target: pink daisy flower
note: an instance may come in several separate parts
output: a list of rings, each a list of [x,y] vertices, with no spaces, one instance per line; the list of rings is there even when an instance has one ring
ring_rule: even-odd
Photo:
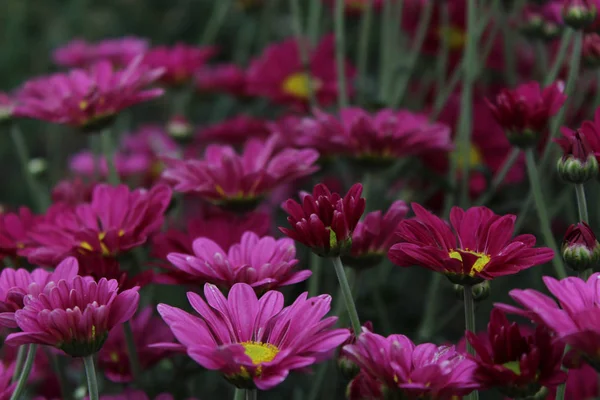
[[[290,39],[270,46],[257,58],[252,60],[247,72],[247,89],[249,94],[270,98],[274,103],[289,104],[304,107],[308,104],[311,87],[321,106],[331,105],[337,99],[338,91],[337,76],[335,58],[335,45],[333,35],[327,35],[319,43],[310,57],[309,65],[310,75],[306,73],[300,59],[299,42],[295,39]],[[351,82],[355,74],[355,70],[348,62],[345,67],[347,82]],[[352,86],[348,84],[349,93],[352,94]]]
[[[258,299],[252,287],[239,282],[232,287],[227,298],[213,285],[206,284],[204,290],[206,302],[197,294],[188,291],[188,299],[200,318],[165,304],[158,304],[158,311],[192,359],[205,368],[219,371],[232,383],[238,387],[268,390],[283,382],[291,370],[304,369],[331,356],[335,348],[345,341],[351,333],[346,329],[332,329],[338,317],[324,317],[330,310],[331,296],[325,295],[309,298],[305,292],[297,298],[292,305],[284,308],[284,297],[279,291],[269,291]]]
[[[118,293],[118,284],[116,280],[108,281],[104,278],[97,282],[85,279],[79,276],[50,283],[36,296],[29,294],[24,297],[24,307],[15,313],[15,320],[22,332],[12,333],[6,338],[5,343],[13,346],[34,343],[56,347],[73,357],[86,357],[99,351],[112,328],[129,320],[136,311],[139,300],[138,287]]]
[[[254,138],[263,139],[267,139],[271,133],[267,126],[266,121],[242,114],[227,120],[202,128],[198,133],[198,138],[201,143],[222,143],[237,146],[243,145],[248,140]]]
[[[383,387],[382,391],[406,396],[411,399],[422,398],[449,399],[453,396],[464,396],[480,387],[479,383],[474,379],[473,374],[476,364],[451,347],[427,343],[416,345],[404,335],[391,335],[387,338],[371,332],[363,328],[363,332],[354,344],[344,346],[343,351],[347,357],[356,363],[366,375]]]
[[[81,203],[88,203],[91,201],[93,192],[97,182],[84,182],[81,178],[77,177],[71,180],[62,180],[52,189],[51,196],[53,202],[65,204],[67,206],[72,207]]]
[[[319,169],[315,164],[318,158],[318,153],[312,149],[299,150],[287,148],[276,151],[277,138],[271,137],[265,142],[253,138],[245,144],[240,155],[231,146],[219,145],[209,145],[202,160],[165,159],[166,168],[162,177],[174,185],[174,190],[185,193],[193,193],[210,202],[221,207],[237,210],[252,210],[271,191],[281,185],[292,182],[299,178],[309,175]]]
[[[172,47],[162,46],[153,47],[146,52],[144,59],[144,64],[154,68],[164,69],[165,73],[159,78],[164,85],[177,86],[188,83],[193,77],[197,70],[204,66],[210,58],[216,54],[216,49],[212,47],[200,47],[190,46],[182,43],[178,43]]]
[[[570,353],[567,358],[570,364],[577,363],[581,359],[600,371],[600,325],[596,323],[600,315],[600,295],[600,273],[594,273],[587,281],[574,277],[569,277],[559,281],[551,277],[545,276],[543,280],[549,290],[558,300],[558,304],[550,297],[531,289],[513,289],[508,293],[523,309],[505,304],[496,304],[496,307],[506,312],[521,315],[545,326],[554,332],[555,338],[570,347]]]
[[[26,207],[20,207],[17,213],[0,213],[0,259],[9,258],[16,260],[24,248],[28,246],[31,242],[28,235],[35,225],[43,221],[43,216],[36,216]]]
[[[312,272],[308,270],[296,271],[295,267],[299,261],[295,258],[296,252],[293,240],[285,238],[279,240],[269,236],[260,238],[253,232],[247,232],[242,235],[240,242],[232,245],[227,252],[209,238],[198,237],[193,243],[193,254],[179,253],[171,253],[166,257],[176,268],[196,278],[197,281],[212,283],[224,289],[228,289],[236,283],[242,282],[248,284],[258,293],[303,281],[309,278]]]
[[[550,248],[533,248],[537,239],[532,235],[526,234],[512,238],[516,216],[512,215],[498,216],[486,207],[473,207],[467,210],[456,207],[452,208],[450,216],[451,226],[416,203],[412,203],[412,207],[416,218],[402,221],[396,233],[401,241],[392,246],[388,255],[391,261],[398,266],[407,267],[418,265],[445,274],[453,283],[470,285],[501,276],[514,274],[525,269],[548,262],[555,256]]]
[[[171,200],[171,191],[166,185],[158,185],[149,190],[137,189],[132,191],[125,185],[112,186],[105,184],[99,184],[94,188],[91,203],[83,203],[71,208],[58,204],[50,208],[46,220],[36,225],[30,233],[30,237],[34,243],[26,252],[29,261],[34,264],[53,266],[68,255],[76,256],[81,260],[88,256],[113,257],[145,243],[148,237],[160,229],[164,219],[164,214]]]
[[[43,291],[50,282],[57,282],[62,279],[69,280],[73,278],[78,274],[79,268],[77,260],[72,257],[68,257],[58,264],[53,273],[42,268],[35,269],[31,272],[24,269],[19,269],[5,268],[0,274],[0,326],[11,328],[19,327],[15,321],[15,312],[23,308],[24,304],[24,297],[29,295],[36,296]]]
[[[59,48],[54,51],[53,56],[54,62],[59,65],[67,67],[82,68],[88,67],[99,61],[106,60],[117,66],[124,66],[128,64],[138,56],[144,54],[148,47],[148,40],[132,37],[121,37],[123,38],[108,39],[95,43],[90,43],[80,39],[76,39]]]
[[[227,93],[236,97],[247,97],[246,82],[246,74],[244,70],[235,64],[220,64],[222,65],[208,66],[204,67],[197,71],[195,75],[195,81],[196,89],[201,93]]]
[[[149,306],[140,310],[136,316],[131,319],[130,323],[136,347],[138,360],[142,369],[146,369],[151,367],[167,356],[168,353],[164,350],[149,348],[148,346],[155,343],[174,341],[174,337],[169,328],[160,318],[153,316],[153,308]],[[133,379],[124,332],[122,329],[115,329],[109,333],[108,337],[102,348],[98,354],[98,365],[108,379],[114,382],[131,382]]]
[[[162,69],[153,69],[141,64],[141,58],[136,58],[122,70],[115,71],[110,62],[102,61],[95,64],[88,70],[75,69],[66,74],[59,73],[45,77],[35,78],[25,83],[17,95],[18,105],[15,110],[15,116],[37,119],[59,124],[66,124],[80,129],[86,132],[98,132],[113,122],[119,112],[136,104],[156,98],[164,94],[162,89],[146,89],[164,73]]]

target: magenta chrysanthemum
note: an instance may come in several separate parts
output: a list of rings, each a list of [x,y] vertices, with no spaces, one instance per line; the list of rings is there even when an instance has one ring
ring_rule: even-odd
[[[266,139],[271,133],[267,126],[267,123],[263,120],[248,116],[243,114],[227,120],[206,127],[199,131],[198,138],[202,143],[208,143],[213,142],[227,144],[234,146],[242,145],[251,138],[262,139]]]
[[[384,109],[373,114],[367,112],[360,108],[352,107],[342,109],[339,113],[339,118],[318,110],[314,110],[314,118],[306,118],[301,121],[299,128],[300,136],[295,140],[297,144],[307,147],[312,147],[326,154],[348,154],[360,161],[373,165],[381,165],[386,166],[403,157],[414,156],[421,156],[432,153],[447,152],[453,148],[449,127],[439,123],[431,123],[426,115],[414,113],[406,110],[398,110]]]
[[[91,202],[79,204],[73,208],[59,204],[51,208],[45,220],[35,225],[30,234],[33,243],[26,253],[29,260],[34,264],[53,266],[70,254],[80,259],[94,255],[111,257],[145,243],[149,235],[158,231],[162,225],[165,212],[171,200],[171,191],[166,185],[158,185],[149,190],[139,189],[131,191],[125,184],[114,187],[106,184],[99,184],[94,189]]]
[[[104,277],[98,282],[77,276],[67,280],[63,279],[47,284],[43,291],[36,296],[29,294],[24,297],[24,307],[15,313],[15,320],[22,332],[9,334],[5,342],[10,345],[17,345],[36,343],[55,347],[74,357],[84,357],[98,352],[105,341],[110,330],[114,327],[130,319],[136,311],[139,300],[138,287],[118,293],[118,284],[116,280],[107,281]]]
[[[153,69],[141,64],[141,58],[136,58],[122,70],[115,71],[110,62],[102,61],[92,66],[89,70],[75,69],[66,74],[59,73],[45,77],[35,78],[25,83],[17,96],[18,105],[15,110],[15,116],[42,120],[54,123],[70,125],[88,132],[97,132],[112,122],[119,112],[136,104],[161,96],[163,89],[147,89],[147,86],[155,82],[164,72],[160,69]]]
[[[67,67],[86,68],[100,61],[104,60],[108,61],[117,66],[124,66],[128,64],[138,56],[144,54],[149,45],[147,40],[134,37],[121,37],[123,38],[108,39],[95,43],[89,43],[83,40],[79,39],[74,40],[59,48],[54,51],[53,57],[56,64]]]
[[[23,307],[24,297],[28,295],[36,296],[43,291],[47,284],[51,282],[57,282],[62,279],[69,280],[73,278],[78,274],[79,268],[77,260],[73,257],[69,257],[62,261],[53,272],[48,271],[42,268],[35,269],[31,272],[24,269],[20,269],[16,270],[11,268],[4,269],[0,275],[0,325],[5,327],[14,328],[19,327],[15,321],[15,312]]]
[[[338,93],[337,73],[334,54],[335,46],[333,35],[327,35],[321,40],[312,53],[309,62],[310,75],[306,72],[300,59],[299,42],[293,38],[270,46],[257,58],[252,61],[247,71],[247,89],[249,94],[267,97],[277,103],[290,104],[304,107],[308,104],[311,89],[322,106],[330,105],[337,99]],[[347,82],[350,82],[355,74],[355,70],[348,62],[345,67]],[[352,89],[349,84],[348,90]],[[309,43],[302,43],[303,46]]]
[[[429,343],[415,345],[410,339],[403,335],[391,335],[387,338],[371,332],[363,328],[363,332],[355,344],[344,346],[343,351],[347,357],[356,363],[364,374],[368,375],[371,380],[369,386],[373,387],[372,392],[377,388],[373,381],[378,382],[387,393],[403,395],[410,399],[428,398],[433,399],[449,399],[453,396],[464,396],[481,386],[473,379],[473,374],[476,364],[471,360],[456,351],[453,347],[439,346]]]
[[[151,367],[168,355],[165,350],[149,348],[149,345],[156,343],[174,341],[174,337],[168,327],[160,318],[153,316],[153,307],[147,307],[139,311],[136,316],[131,319],[130,323],[140,366],[143,370]],[[98,365],[103,371],[107,378],[114,382],[131,382],[133,379],[124,331],[121,329],[115,329],[109,333],[108,337],[102,348],[98,354]]]
[[[43,217],[34,215],[27,207],[20,207],[17,213],[0,213],[0,258],[10,258],[15,259],[30,242],[29,233],[35,225],[43,220]]]
[[[351,333],[346,329],[331,329],[337,320],[337,316],[324,318],[330,309],[331,298],[327,295],[309,298],[305,292],[291,305],[284,308],[284,297],[279,291],[269,291],[258,300],[253,288],[246,284],[240,283],[232,286],[227,299],[214,285],[206,284],[204,290],[207,302],[194,292],[187,292],[191,306],[199,313],[200,318],[165,304],[158,304],[159,312],[181,344],[186,347],[188,355],[205,368],[220,371],[227,379],[238,387],[268,390],[283,382],[291,370],[304,369],[331,356],[335,348],[345,341]]]
[[[416,216],[414,219],[402,221],[396,233],[401,241],[392,246],[388,255],[391,261],[399,266],[407,267],[418,265],[444,274],[453,282],[463,284],[473,284],[503,276],[517,273],[522,270],[550,261],[555,255],[550,248],[533,248],[536,242],[534,235],[524,234],[512,238],[516,216],[512,215],[498,216],[486,207],[473,207],[467,210],[456,207],[452,208],[450,216],[451,228],[447,223],[414,202],[412,208]]]
[[[343,198],[337,193],[333,193],[323,184],[319,184],[314,187],[312,195],[306,194],[302,197],[302,205],[290,198],[281,206],[288,215],[287,219],[291,227],[287,228],[283,227],[279,228],[285,235],[305,245],[318,255],[325,257],[334,257],[347,254],[350,250],[352,243],[352,234],[365,210],[366,200],[361,197],[362,191],[362,184],[354,184]]]
[[[191,80],[197,70],[204,66],[209,59],[216,53],[216,49],[212,47],[196,47],[180,43],[171,47],[163,46],[159,46],[152,48],[145,53],[144,60],[144,64],[154,68],[164,69],[165,73],[160,78],[162,83],[169,85],[181,85]]]
[[[555,339],[571,347],[571,353],[569,357],[572,361],[582,358],[600,372],[600,326],[597,322],[600,317],[600,273],[595,273],[586,281],[576,277],[569,277],[559,281],[551,277],[545,276],[543,280],[549,291],[558,299],[558,304],[551,298],[541,293],[531,289],[513,289],[508,293],[524,309],[504,304],[496,304],[497,307],[506,312],[524,316],[538,323],[542,324],[555,333]]]
[[[227,289],[240,282],[248,284],[258,293],[303,281],[309,278],[312,273],[308,270],[296,271],[295,267],[298,262],[294,242],[290,239],[277,239],[268,236],[260,238],[253,232],[247,232],[242,235],[240,242],[231,246],[228,251],[223,250],[219,245],[209,238],[197,238],[193,243],[193,254],[171,253],[166,257],[175,267],[200,281],[208,282]]]
[[[202,93],[224,92],[234,96],[241,97],[247,96],[246,83],[246,73],[238,66],[234,64],[224,64],[201,68],[195,75],[195,82],[197,90]]]
[[[240,155],[231,146],[217,145],[208,146],[203,160],[165,159],[166,168],[162,176],[174,185],[174,190],[185,193],[194,193],[208,201],[225,208],[244,209],[252,209],[271,191],[281,185],[311,174],[319,168],[315,164],[318,158],[318,153],[312,149],[299,150],[288,148],[277,151],[277,138],[273,137],[264,142],[256,139],[250,140],[246,143]]]

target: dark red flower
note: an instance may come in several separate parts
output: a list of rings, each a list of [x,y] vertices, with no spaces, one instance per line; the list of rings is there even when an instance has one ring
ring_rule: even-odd
[[[38,223],[43,220],[43,216],[36,216],[26,207],[20,207],[17,213],[0,213],[0,259],[7,257],[16,258],[21,251],[31,243],[31,240],[28,236],[32,228]]]
[[[568,229],[564,237],[562,247],[562,253],[563,257],[569,266],[578,271],[581,271],[594,266],[600,261],[600,245],[594,233],[586,222],[581,222],[576,224],[572,224]]]

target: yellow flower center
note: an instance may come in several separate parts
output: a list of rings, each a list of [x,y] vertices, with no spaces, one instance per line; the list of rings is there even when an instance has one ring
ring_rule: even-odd
[[[359,11],[366,10],[367,3],[363,0],[351,0],[346,2],[346,6],[347,8],[352,9]]]
[[[472,277],[477,273],[481,272],[490,261],[491,257],[483,253],[473,252],[475,251],[465,250],[461,250],[462,252],[472,254],[478,257],[477,261],[473,265],[471,270],[468,275]],[[463,261],[461,253],[457,251],[452,251],[448,253],[451,258],[458,260],[462,262]]]
[[[115,363],[119,361],[120,359],[119,354],[116,352],[112,352],[111,351],[110,356],[111,361]]]
[[[316,90],[318,86],[318,81],[312,80],[310,76],[307,73],[301,72],[300,73],[296,73],[289,76],[285,79],[282,85],[282,91],[287,94],[297,98],[304,99],[308,99],[310,94],[311,86],[313,90]]]
[[[275,346],[271,344],[252,341],[248,341],[246,342],[240,343],[244,348],[246,355],[250,357],[254,365],[260,365],[260,364],[272,361],[279,352],[279,349]]]
[[[483,165],[483,158],[481,153],[477,147],[471,144],[469,153],[469,157],[468,161],[470,169]],[[465,167],[465,161],[460,146],[453,152],[453,156],[456,157],[457,165],[457,169],[461,170]]]
[[[106,235],[106,232],[100,232],[98,233],[98,237],[100,244],[103,257],[104,256],[111,256],[110,251],[108,247],[103,243],[103,241]],[[81,249],[86,250],[92,252],[94,249],[90,243],[86,242],[81,242],[79,246]],[[124,236],[125,232],[122,228],[120,231],[119,229],[118,236],[120,237]],[[84,253],[84,252],[80,250],[80,252]]]
[[[453,25],[446,25],[438,28],[438,35],[440,39],[446,43],[449,49],[454,51],[459,50],[463,48],[466,42],[466,35],[464,30],[460,27]]]
[[[509,361],[511,362],[504,363],[503,366],[513,372],[517,375],[521,375],[520,364],[518,361]]]

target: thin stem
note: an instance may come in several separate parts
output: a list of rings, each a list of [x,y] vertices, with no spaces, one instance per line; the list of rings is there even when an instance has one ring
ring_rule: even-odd
[[[467,38],[464,58],[466,63],[464,70],[464,80],[461,98],[461,111],[459,121],[459,128],[458,133],[460,157],[463,161],[461,172],[461,188],[460,192],[459,203],[462,207],[466,206],[469,199],[470,175],[470,163],[469,163],[471,148],[472,114],[473,110],[473,86],[477,69],[477,45],[478,41],[477,32],[477,12],[475,0],[468,0],[467,5]]]
[[[367,73],[367,63],[368,57],[371,28],[373,17],[373,0],[368,0],[368,2],[362,16],[360,24],[360,30],[357,54],[357,69],[358,81],[361,87],[359,89],[357,103],[362,105],[364,101],[364,90]],[[317,0],[320,4],[321,0]]]
[[[15,400],[19,399],[24,389],[28,379],[34,363],[37,349],[37,344],[30,344],[28,350],[26,360],[14,391],[9,400]],[[97,398],[95,399],[89,399],[92,400],[98,400]]]
[[[389,85],[389,78],[391,66],[391,62],[389,62],[389,45],[390,35],[388,34],[389,28],[392,23],[392,19],[393,15],[392,10],[392,0],[383,0],[383,9],[380,15],[379,51],[379,71],[378,75],[379,79],[379,101],[383,103],[387,100],[387,92]]]
[[[494,177],[492,181],[488,190],[483,194],[477,200],[474,204],[481,205],[487,203],[490,199],[496,192],[498,188],[502,183],[510,170],[518,158],[520,154],[520,150],[518,148],[514,148],[504,161],[501,168],[498,172]]]
[[[10,127],[10,134],[15,146],[17,154],[27,186],[36,204],[37,212],[44,212],[50,203],[50,201],[46,191],[41,186],[33,174],[29,167],[30,156],[24,139],[23,132],[21,131],[16,123],[12,123]]]
[[[130,367],[134,381],[138,381],[141,371],[140,363],[132,330],[131,325],[127,320],[123,325],[124,334],[126,342],[127,350],[129,359]]]
[[[219,1],[215,1],[212,11],[205,28],[200,39],[200,45],[208,45],[214,42],[218,32],[222,25],[232,3],[232,0],[221,0]]]
[[[21,345],[18,350],[15,365],[13,376],[11,381],[16,382],[23,367],[23,362],[24,364],[26,354],[27,346],[23,345]]]
[[[574,32],[572,29],[567,28],[563,34],[559,48],[556,57],[552,66],[548,74],[544,80],[544,86],[552,84],[556,79],[559,73],[565,59],[570,42]]]
[[[580,221],[587,223],[589,223],[589,216],[587,206],[585,191],[583,184],[576,184],[575,186],[579,216]]]
[[[310,41],[313,46],[316,44],[318,39],[320,35],[319,27],[322,13],[323,4],[322,0],[311,0],[310,5],[308,12],[308,28],[307,26],[308,36]]]
[[[234,400],[245,400],[245,389],[235,388],[234,396]]]
[[[355,335],[358,337],[361,332],[361,326],[360,322],[354,301],[352,296],[352,292],[342,263],[340,257],[333,257],[331,259],[334,266],[335,270],[340,286],[341,293],[347,309],[350,319],[351,324]]]
[[[257,389],[246,389],[245,398],[247,400],[257,400],[258,396],[258,392]]]
[[[553,259],[553,263],[555,271],[559,279],[567,277],[563,261],[559,254],[558,247],[551,229],[551,225],[541,187],[539,174],[535,162],[534,150],[530,148],[525,151],[527,171],[528,173],[531,189],[537,210],[542,235],[547,245],[554,251],[555,255]]]
[[[562,383],[564,384],[559,385],[557,389],[556,396],[555,400],[564,400],[566,391],[566,383]]]
[[[298,43],[299,54],[303,67],[304,73],[309,77],[308,82],[308,88],[309,102],[310,106],[314,108],[318,105],[311,76],[311,72],[309,64],[310,63],[310,59],[309,55],[310,51],[303,37],[301,8],[300,10],[299,0],[290,0],[290,5],[292,13],[294,34]]]
[[[322,258],[315,254],[311,252],[310,259],[310,265],[312,274],[309,280],[308,296],[311,297],[317,296],[318,294],[322,268]]]
[[[92,354],[83,358],[87,379],[89,400],[99,400],[98,387],[97,378],[95,368],[94,358]]]
[[[436,90],[439,90],[443,87],[446,80],[446,76],[448,67],[449,51],[449,40],[441,40],[438,55],[437,53],[436,74]],[[446,27],[450,25],[449,5],[448,2],[441,2],[438,26]]]
[[[51,361],[52,367],[56,375],[59,385],[62,397],[63,400],[69,400],[73,397],[69,391],[68,381],[64,369],[64,365],[61,361],[60,356],[52,352],[50,348],[45,348],[45,352],[48,359]]]
[[[260,18],[259,26],[259,30],[257,35],[257,39],[256,48],[260,49],[264,46],[269,42],[269,35],[271,31],[272,25],[273,16],[274,16],[277,3],[277,0],[267,1],[262,7]]]
[[[464,300],[465,322],[466,330],[471,332],[476,333],[475,318],[475,304],[472,292],[472,285],[463,285]],[[467,351],[470,355],[475,356],[475,352],[468,340],[466,343],[467,347]],[[479,398],[478,391],[473,391],[468,397],[469,399],[476,400]]]
[[[336,0],[335,6],[334,17],[335,49],[338,89],[338,106],[340,109],[348,106],[348,99],[345,64],[345,15],[344,17],[345,0]]]
[[[102,151],[107,166],[108,174],[108,183],[112,185],[117,185],[120,181],[118,173],[116,169],[114,158],[113,150],[112,139],[111,135],[112,133],[110,129],[105,129],[99,134],[101,135]]]
[[[417,335],[418,339],[423,341],[429,339],[432,335],[435,328],[435,324],[438,319],[437,311],[439,306],[438,298],[440,291],[440,285],[441,285],[443,276],[437,273],[433,275],[428,288],[426,298],[428,299],[424,313],[424,316],[419,327]]]

